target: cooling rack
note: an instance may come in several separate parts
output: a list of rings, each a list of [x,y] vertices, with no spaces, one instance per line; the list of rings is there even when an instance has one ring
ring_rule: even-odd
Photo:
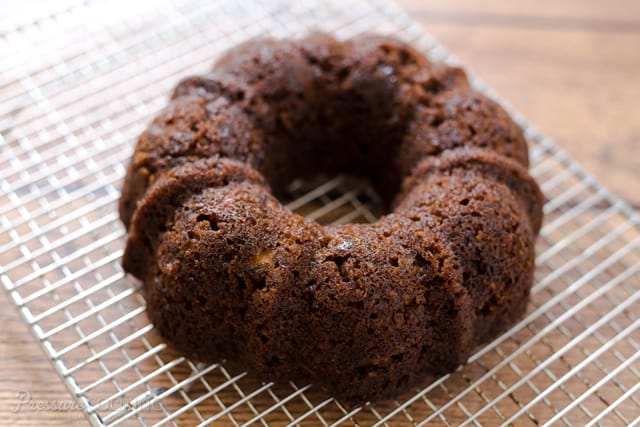
[[[354,0],[347,6],[340,0],[255,1],[115,2],[67,2],[35,18],[0,25],[0,280],[59,376],[94,426],[139,425],[357,425],[361,426],[446,425],[640,425],[640,219],[630,207],[612,195],[518,114],[514,113],[530,141],[531,171],[546,193],[545,224],[539,239],[536,278],[528,313],[519,324],[474,354],[468,364],[451,374],[428,381],[394,400],[348,408],[312,385],[261,383],[225,361],[212,365],[198,365],[167,348],[148,321],[136,281],[124,275],[120,264],[125,234],[116,212],[119,189],[136,136],[165,104],[168,91],[181,77],[206,70],[216,56],[232,45],[257,35],[299,36],[315,28],[346,38],[368,31],[392,34],[413,44],[434,60],[456,61],[394,5],[383,0]],[[374,221],[379,212],[376,197],[365,184],[338,176],[315,183],[294,183],[290,188],[290,208],[325,223]],[[475,87],[495,98],[494,94],[478,80]]]

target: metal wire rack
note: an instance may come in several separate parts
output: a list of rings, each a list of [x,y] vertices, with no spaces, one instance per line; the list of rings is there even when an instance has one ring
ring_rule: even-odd
[[[391,425],[640,425],[640,220],[638,214],[603,188],[525,120],[514,113],[530,140],[532,171],[546,193],[545,222],[538,244],[536,280],[527,316],[512,329],[475,353],[467,365],[451,374],[430,381],[394,400],[349,408],[310,385],[260,383],[226,362],[203,367],[172,351],[159,339],[144,313],[145,307],[135,282],[123,274],[120,263],[125,234],[115,211],[119,188],[136,136],[166,102],[166,94],[181,76],[204,71],[219,53],[234,44],[258,35],[297,36],[318,28],[344,39],[365,31],[395,34],[437,60],[455,61],[393,4],[380,0],[354,0],[346,7],[341,0],[255,1],[183,2],[74,2],[31,20],[0,26],[0,239],[0,280],[56,370],[95,426],[138,425]],[[336,177],[315,185],[292,184],[290,208],[326,223],[376,220],[377,199],[364,184]],[[476,88],[495,97],[482,83],[475,81]]]

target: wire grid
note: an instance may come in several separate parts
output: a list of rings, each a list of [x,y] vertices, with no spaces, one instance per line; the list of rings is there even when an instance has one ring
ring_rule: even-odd
[[[468,364],[451,374],[430,380],[392,401],[347,408],[315,386],[260,383],[229,363],[199,366],[166,347],[147,319],[137,283],[124,275],[120,263],[125,235],[116,212],[119,189],[136,136],[166,102],[166,95],[180,77],[206,70],[216,56],[234,44],[255,36],[297,37],[317,28],[345,39],[365,31],[393,34],[413,44],[433,59],[455,61],[394,5],[381,0],[355,0],[346,7],[338,0],[311,0],[263,2],[234,1],[120,2],[75,2],[31,21],[0,27],[0,182],[0,280],[53,365],[93,425],[361,425],[601,425],[640,425],[640,218],[630,207],[609,193],[521,117],[515,114],[530,141],[532,172],[546,193],[545,224],[539,237],[536,279],[526,317],[509,331],[475,353]],[[289,208],[325,223],[373,221],[380,214],[378,200],[365,183],[338,176],[321,182],[291,184]],[[495,97],[481,82],[473,81],[477,88]]]

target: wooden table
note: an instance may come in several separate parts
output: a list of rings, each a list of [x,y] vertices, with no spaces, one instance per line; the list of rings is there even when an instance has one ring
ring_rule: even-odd
[[[640,33],[640,1],[568,0],[560,3],[552,0],[490,1],[458,0],[445,2],[434,0],[398,0],[401,5],[465,64],[567,151],[603,183],[636,207],[640,207]],[[85,425],[84,415],[77,409],[67,407],[73,403],[62,383],[52,373],[50,365],[14,309],[8,305],[4,293],[0,292],[0,300],[7,309],[0,311],[0,425]]]

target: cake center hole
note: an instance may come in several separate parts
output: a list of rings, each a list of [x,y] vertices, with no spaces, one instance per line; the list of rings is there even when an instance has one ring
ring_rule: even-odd
[[[352,223],[368,223],[375,222],[386,210],[381,198],[373,188],[370,182],[365,178],[341,174],[333,176],[320,175],[310,179],[295,179],[285,188],[285,192],[279,199],[293,211],[303,216],[314,220],[323,225],[334,225]]]

